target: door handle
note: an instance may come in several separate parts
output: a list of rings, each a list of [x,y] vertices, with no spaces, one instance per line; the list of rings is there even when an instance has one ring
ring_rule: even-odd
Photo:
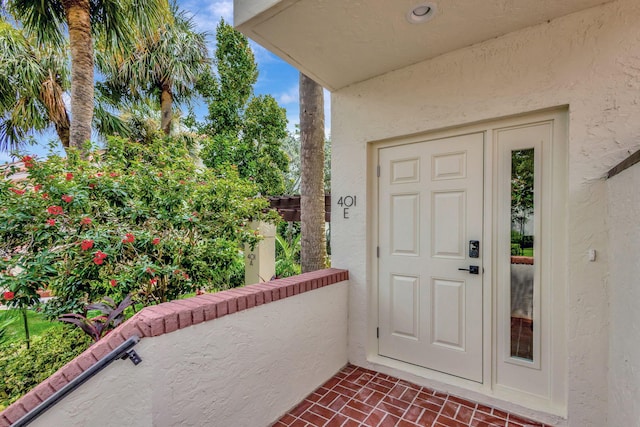
[[[460,268],[457,270],[463,271],[467,271],[471,274],[479,275],[479,266],[474,266],[472,265],[468,267],[470,268]]]

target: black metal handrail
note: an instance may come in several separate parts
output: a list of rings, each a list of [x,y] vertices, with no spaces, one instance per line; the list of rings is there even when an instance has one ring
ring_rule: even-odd
[[[130,359],[135,365],[139,364],[142,360],[132,348],[141,340],[137,335],[133,335],[89,368],[71,381],[44,401],[23,416],[12,425],[12,427],[21,427],[27,425],[62,399],[71,392],[117,359]]]

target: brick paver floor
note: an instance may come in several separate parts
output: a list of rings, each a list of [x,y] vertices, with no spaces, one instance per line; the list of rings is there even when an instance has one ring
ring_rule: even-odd
[[[455,427],[547,427],[543,424],[522,418],[506,412],[413,384],[380,373],[349,365],[307,397],[297,406],[278,421],[276,427],[313,427],[326,426],[332,427],[385,426],[411,427],[420,426]]]

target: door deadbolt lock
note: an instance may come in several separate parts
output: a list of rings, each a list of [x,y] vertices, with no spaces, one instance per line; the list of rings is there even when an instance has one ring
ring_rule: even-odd
[[[481,243],[477,240],[470,240],[469,243],[469,257],[472,258],[479,258],[480,244]]]
[[[470,268],[460,268],[457,270],[463,271],[467,271],[471,274],[479,275],[479,266],[474,266],[472,265],[468,267]]]

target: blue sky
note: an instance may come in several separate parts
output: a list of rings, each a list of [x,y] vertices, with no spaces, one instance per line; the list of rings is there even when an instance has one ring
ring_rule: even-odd
[[[251,41],[251,43],[259,69],[259,77],[254,89],[256,94],[271,94],[282,107],[286,108],[289,123],[288,127],[292,132],[299,121],[298,79],[298,71],[262,47]],[[215,30],[220,18],[224,18],[226,22],[233,23],[233,0],[211,0],[204,2],[200,0],[178,0],[180,7],[192,14],[193,21],[199,31],[205,31],[209,33],[209,48],[212,56],[215,45]],[[46,156],[48,149],[48,142],[55,139],[55,132],[51,131],[36,136],[39,145],[33,146],[25,146],[22,151],[42,157]],[[329,94],[325,90],[325,119],[327,126],[326,132],[328,137],[330,130],[330,117]],[[205,102],[198,102],[194,105],[196,113],[200,119],[206,114],[207,108]],[[0,152],[0,164],[14,160],[8,153]],[[60,146],[59,152],[63,151]]]

